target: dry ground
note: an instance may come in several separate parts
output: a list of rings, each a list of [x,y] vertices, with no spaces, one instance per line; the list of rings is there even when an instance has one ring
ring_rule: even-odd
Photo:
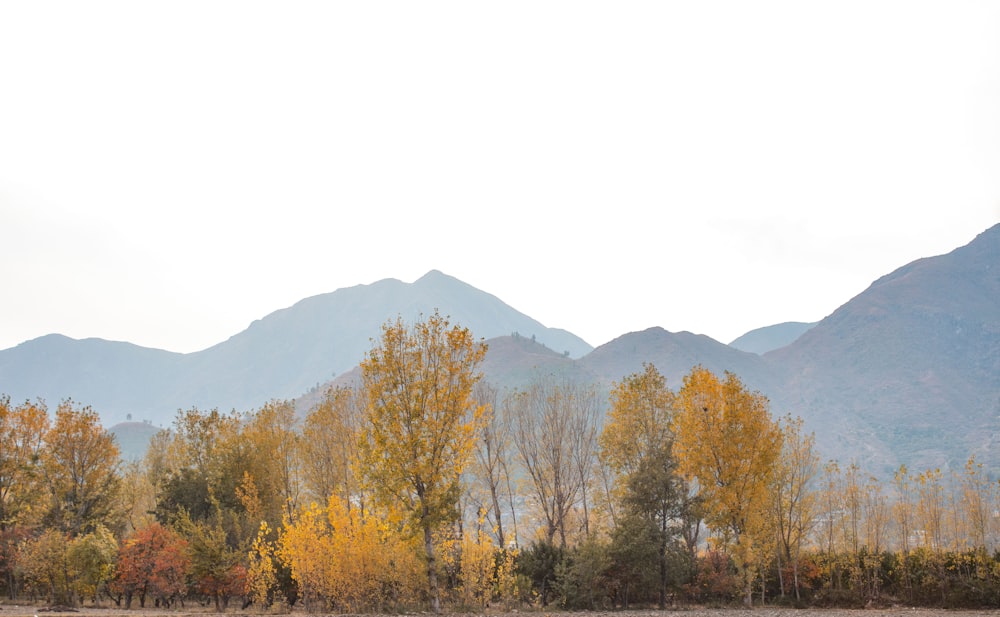
[[[1000,617],[1000,609],[962,610],[950,610],[915,608],[829,609],[802,609],[765,607],[750,609],[726,609],[689,607],[666,610],[616,611],[574,612],[528,610],[508,613],[492,612],[482,614],[462,613],[445,613],[446,617],[935,617],[941,615],[949,617]],[[41,606],[7,605],[0,605],[0,617],[220,617],[219,613],[199,607],[180,609],[133,609],[128,611],[114,607],[99,608],[85,607],[70,611],[51,610]],[[308,613],[298,610],[287,613],[231,610],[225,612],[225,616],[270,617],[326,617],[318,613]],[[416,613],[409,616],[429,617],[430,613]],[[402,617],[399,615],[383,616],[367,615],[363,617]]]

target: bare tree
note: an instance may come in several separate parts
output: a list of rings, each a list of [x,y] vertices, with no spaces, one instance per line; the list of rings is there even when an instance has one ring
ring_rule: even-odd
[[[517,521],[510,470],[511,462],[510,437],[511,433],[510,414],[505,400],[501,402],[497,388],[485,382],[478,382],[474,390],[474,398],[487,409],[480,435],[475,447],[475,460],[474,475],[480,488],[485,492],[484,499],[477,500],[477,507],[484,512],[500,547],[506,547],[511,540],[517,545]],[[509,529],[505,531],[505,520],[510,520],[513,536],[508,536]]]
[[[512,425],[520,461],[530,482],[533,495],[538,504],[546,526],[545,535],[547,541],[552,542],[558,533],[561,547],[567,545],[567,523],[574,506],[583,505],[584,531],[588,527],[585,484],[589,479],[596,451],[596,424],[599,412],[596,395],[591,387],[568,382],[558,382],[548,378],[536,380],[526,390],[514,392],[509,400],[513,419]]]

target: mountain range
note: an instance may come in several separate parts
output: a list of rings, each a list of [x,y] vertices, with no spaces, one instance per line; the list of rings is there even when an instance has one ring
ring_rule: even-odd
[[[913,470],[960,467],[971,454],[995,472],[1000,468],[1000,288],[1000,224],[949,254],[917,260],[881,278],[820,322],[780,324],[752,331],[727,345],[702,335],[654,328],[623,335],[595,349],[568,331],[548,328],[487,293],[435,270],[411,284],[390,279],[311,297],[262,318],[226,341],[196,353],[182,354],[97,339],[74,340],[54,333],[0,352],[0,391],[17,400],[40,397],[52,403],[68,397],[93,406],[107,426],[136,418],[125,427],[169,426],[178,410],[193,407],[250,410],[273,398],[294,399],[303,411],[332,379],[348,379],[386,321],[398,315],[409,321],[437,310],[486,340],[490,348],[482,368],[487,380],[507,389],[523,385],[540,373],[554,373],[590,382],[606,392],[614,382],[652,362],[675,388],[696,363],[719,373],[728,370],[770,398],[773,414],[802,416],[824,458],[856,463],[876,476],[888,476],[903,463]]]

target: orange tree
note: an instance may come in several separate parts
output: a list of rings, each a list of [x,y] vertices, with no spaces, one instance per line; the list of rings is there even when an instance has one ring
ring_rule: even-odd
[[[764,545],[772,537],[769,529],[770,489],[783,442],[780,426],[770,418],[768,400],[761,393],[748,391],[736,375],[727,372],[722,380],[703,367],[697,365],[685,378],[677,397],[679,411],[675,417],[675,437],[674,450],[681,474],[697,481],[699,496],[703,501],[705,521],[717,540],[729,549],[739,569],[746,605],[752,602],[751,587],[755,570],[763,557]]]
[[[408,327],[399,317],[384,324],[380,341],[372,347],[361,365],[363,386],[367,403],[359,451],[360,473],[376,502],[387,507],[402,507],[409,516],[416,530],[423,535],[431,609],[440,612],[434,532],[441,525],[455,519],[460,491],[460,476],[473,450],[476,430],[483,418],[483,407],[475,402],[472,395],[474,384],[482,377],[477,368],[485,356],[486,344],[474,340],[469,329],[450,325],[448,320],[436,313]]]
[[[187,541],[173,531],[155,522],[138,530],[125,541],[119,552],[113,587],[116,593],[123,595],[126,609],[130,608],[133,597],[138,596],[140,607],[144,607],[147,595],[159,601],[168,603],[184,594],[186,590],[186,575],[189,564]]]

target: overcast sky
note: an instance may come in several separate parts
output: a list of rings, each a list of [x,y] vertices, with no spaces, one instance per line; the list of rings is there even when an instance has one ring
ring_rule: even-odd
[[[890,271],[917,258],[949,252],[1000,221],[1000,3],[949,1],[725,2],[413,2],[54,2],[3,0],[0,14],[0,350],[53,331],[77,338],[98,337],[188,353],[220,342],[267,314],[313,295],[393,277],[410,283],[432,268],[457,277],[551,327],[566,328],[594,345],[652,326],[703,333],[726,343],[750,329],[781,322],[819,320]]]

